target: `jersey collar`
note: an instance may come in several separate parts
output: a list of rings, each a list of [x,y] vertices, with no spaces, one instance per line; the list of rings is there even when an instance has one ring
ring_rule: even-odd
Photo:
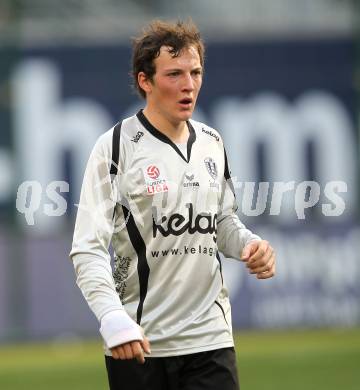
[[[186,121],[189,131],[189,137],[187,143],[187,160],[183,155],[175,143],[169,138],[164,134],[154,127],[145,116],[142,109],[136,115],[139,120],[144,127],[155,137],[161,141],[170,145],[179,155],[184,161],[188,163],[190,161],[192,146],[196,139],[196,134],[194,129],[190,122],[191,121]]]

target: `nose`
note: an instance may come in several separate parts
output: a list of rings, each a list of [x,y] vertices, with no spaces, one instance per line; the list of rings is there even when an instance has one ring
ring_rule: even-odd
[[[190,91],[190,92],[194,90],[194,81],[191,74],[190,73],[186,73],[184,76],[183,91]]]

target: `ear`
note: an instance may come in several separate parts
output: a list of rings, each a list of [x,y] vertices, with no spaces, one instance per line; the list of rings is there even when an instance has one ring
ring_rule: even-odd
[[[152,89],[152,83],[151,81],[144,72],[139,72],[137,78],[139,86],[143,89],[146,94],[147,94],[151,93]]]

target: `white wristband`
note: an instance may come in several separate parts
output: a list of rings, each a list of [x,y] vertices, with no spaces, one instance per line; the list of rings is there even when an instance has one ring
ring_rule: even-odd
[[[137,340],[139,341],[143,341],[143,337],[141,327],[134,321],[130,317],[124,310],[116,310],[108,313],[103,316],[101,320],[100,332],[108,348],[111,348],[128,342]]]

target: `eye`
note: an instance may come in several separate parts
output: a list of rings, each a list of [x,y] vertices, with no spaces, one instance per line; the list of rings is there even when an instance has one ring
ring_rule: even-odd
[[[194,75],[199,76],[202,74],[202,71],[200,70],[195,70],[191,73]]]
[[[175,77],[179,75],[179,72],[177,71],[172,71],[174,72],[170,72],[168,75],[168,76]]]

